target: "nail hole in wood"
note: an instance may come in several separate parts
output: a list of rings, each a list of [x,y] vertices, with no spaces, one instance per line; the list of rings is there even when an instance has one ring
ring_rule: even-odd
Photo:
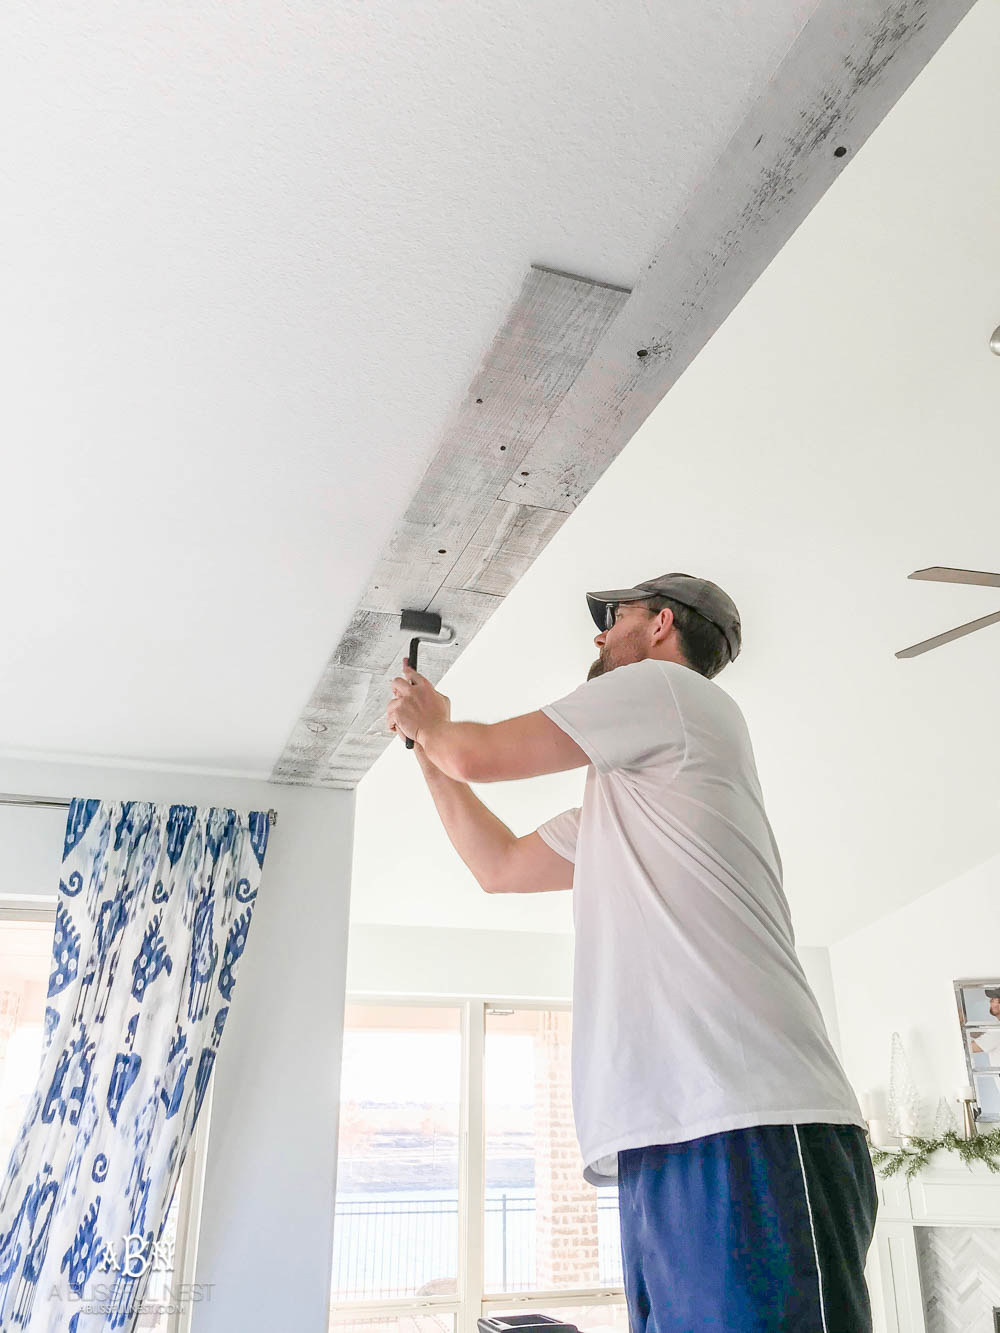
[[[506,446],[500,446],[500,451],[504,451],[506,450]]]
[[[443,554],[447,553],[445,548],[439,548],[438,552],[439,554]]]
[[[638,350],[636,354],[639,358],[645,358],[649,354],[647,349],[643,348]]]
[[[483,399],[481,398],[477,398],[476,401],[477,404],[481,404],[483,403]]]
[[[835,157],[841,158],[847,154],[847,148],[843,146],[840,146],[835,149],[834,154]]]
[[[528,477],[529,473],[528,471],[522,471],[520,475],[524,477]]]

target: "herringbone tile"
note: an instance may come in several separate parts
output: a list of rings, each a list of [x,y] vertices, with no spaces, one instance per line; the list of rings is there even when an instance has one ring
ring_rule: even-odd
[[[927,1333],[995,1333],[993,1310],[1000,1307],[1000,1228],[918,1227],[916,1231],[918,1256],[927,1322]]]

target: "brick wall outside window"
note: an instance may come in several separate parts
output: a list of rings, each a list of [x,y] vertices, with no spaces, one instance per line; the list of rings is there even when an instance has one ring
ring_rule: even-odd
[[[536,1244],[536,1279],[539,1289],[584,1286],[598,1282],[598,1223],[596,1190],[584,1180],[572,1112],[570,1072],[570,1014],[559,1011],[541,1011],[538,1016],[538,1030],[535,1044]]]

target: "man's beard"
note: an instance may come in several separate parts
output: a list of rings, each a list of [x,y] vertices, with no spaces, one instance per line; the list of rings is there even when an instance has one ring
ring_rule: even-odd
[[[599,656],[592,664],[589,669],[587,676],[587,680],[589,681],[605,673],[606,667],[603,656]]]

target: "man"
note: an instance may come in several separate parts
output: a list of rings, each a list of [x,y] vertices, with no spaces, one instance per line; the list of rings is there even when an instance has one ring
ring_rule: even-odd
[[[450,702],[405,663],[386,713],[391,728],[414,740],[418,760],[449,839],[487,893],[574,889],[576,948],[573,1011],[573,1100],[586,1178],[593,1183],[618,1183],[625,1287],[632,1333],[867,1333],[872,1323],[863,1269],[875,1222],[876,1188],[860,1108],[829,1041],[822,1017],[797,957],[777,848],[766,816],[746,724],[735,702],[712,679],[741,649],[737,607],[716,584],[683,574],[669,574],[629,588],[587,594],[599,651],[585,684],[541,710],[490,725],[450,721]],[[472,794],[467,783],[521,779],[588,765],[582,808],[565,811],[519,839]]]
[[[970,1040],[971,1051],[978,1053],[985,1053],[992,1056],[1000,1050],[1000,1028],[992,1030],[976,1032]],[[994,1019],[1000,1019],[1000,988],[984,988],[984,992],[989,1002],[989,1012]],[[991,1059],[987,1062],[992,1065],[997,1062]]]

